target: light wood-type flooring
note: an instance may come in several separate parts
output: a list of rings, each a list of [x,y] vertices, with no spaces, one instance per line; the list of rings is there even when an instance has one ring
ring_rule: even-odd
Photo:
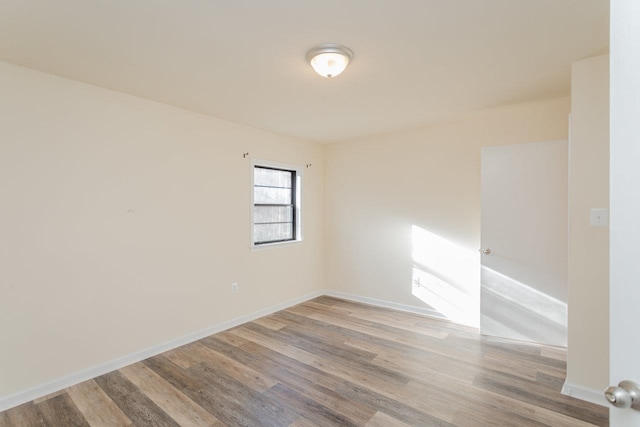
[[[566,374],[565,351],[558,348],[519,343],[479,336],[477,330],[417,315],[326,297],[321,297],[201,340],[0,413],[0,426],[127,426],[330,426],[568,426],[607,425],[608,409],[559,394]]]

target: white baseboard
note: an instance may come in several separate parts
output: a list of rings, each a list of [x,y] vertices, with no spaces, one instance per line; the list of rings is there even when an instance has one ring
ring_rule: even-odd
[[[585,387],[570,383],[565,381],[561,393],[564,395],[569,396],[592,403],[602,406],[607,406],[604,396],[602,391]]]
[[[347,300],[358,302],[375,306],[387,308],[423,315],[434,318],[447,320],[447,318],[437,311],[431,309],[396,303],[388,301],[354,295],[331,290],[325,290],[324,295]]]
[[[301,297],[257,311],[253,313],[226,321],[187,335],[117,359],[95,366],[7,396],[0,397],[0,412],[85,381],[113,371],[148,358],[223,331],[309,300],[324,295],[324,291],[317,291]]]

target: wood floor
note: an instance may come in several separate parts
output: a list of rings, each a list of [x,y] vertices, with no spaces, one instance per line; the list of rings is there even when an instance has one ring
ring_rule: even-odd
[[[608,409],[559,394],[565,375],[565,352],[557,348],[510,342],[479,336],[476,330],[416,315],[325,297],[316,299],[243,325],[0,413],[0,426],[124,426],[128,425],[165,426],[384,426],[608,426]]]

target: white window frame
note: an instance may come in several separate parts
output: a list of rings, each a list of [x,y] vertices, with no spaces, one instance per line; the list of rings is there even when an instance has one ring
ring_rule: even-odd
[[[251,251],[258,251],[299,244],[303,239],[303,225],[301,209],[302,203],[303,167],[299,165],[294,165],[252,158],[250,164],[251,168],[250,177],[250,207],[251,211],[250,218],[250,245]],[[296,228],[295,231],[296,240],[268,243],[264,243],[256,245],[254,242],[254,183],[255,181],[254,174],[256,166],[262,167],[281,169],[295,172],[296,182],[295,208],[294,211]]]

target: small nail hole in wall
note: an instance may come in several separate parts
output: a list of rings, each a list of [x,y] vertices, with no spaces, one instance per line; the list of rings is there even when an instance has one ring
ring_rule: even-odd
[[[247,158],[245,157],[249,156],[249,152],[246,152],[242,154],[243,158]]]

